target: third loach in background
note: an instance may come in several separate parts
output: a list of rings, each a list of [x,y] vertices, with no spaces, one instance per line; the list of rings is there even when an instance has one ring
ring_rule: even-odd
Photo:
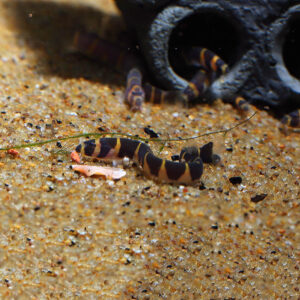
[[[223,98],[229,97],[233,94],[239,93],[249,101],[260,106],[283,107],[288,110],[288,107],[296,108],[300,106],[300,59],[298,55],[300,51],[300,0],[296,1],[278,0],[255,0],[250,2],[246,0],[216,0],[212,1],[178,0],[116,0],[117,5],[121,11],[129,30],[133,32],[140,47],[148,68],[157,84],[166,89],[183,89],[187,84],[187,75],[182,67],[178,53],[182,47],[191,46],[204,46],[215,52],[229,64],[230,72],[220,79],[215,81],[205,95],[208,99]]]

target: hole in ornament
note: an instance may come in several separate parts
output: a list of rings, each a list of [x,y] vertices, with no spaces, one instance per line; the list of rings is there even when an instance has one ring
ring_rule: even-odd
[[[300,80],[300,14],[296,14],[298,15],[293,16],[288,23],[286,28],[286,32],[283,43],[282,54],[284,63],[290,74]]]
[[[224,16],[224,12],[212,11],[204,10],[186,18],[179,23],[179,24],[173,31],[170,38],[169,49],[169,57],[170,63],[176,73],[189,80],[195,72],[195,68],[189,68],[186,64],[185,60],[182,54],[182,50],[188,47],[199,46],[208,48],[222,58],[230,67],[239,60],[242,54],[242,50],[244,47],[241,42],[242,30],[242,26],[233,20],[229,20],[229,16]],[[247,40],[245,33],[243,36],[243,40]]]

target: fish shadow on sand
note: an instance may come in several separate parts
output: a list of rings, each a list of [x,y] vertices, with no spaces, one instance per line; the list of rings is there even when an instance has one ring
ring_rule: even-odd
[[[94,32],[105,39],[120,43],[124,46],[128,46],[131,37],[125,30],[125,26],[120,16],[116,14],[108,14],[96,8],[82,4],[73,5],[64,3],[59,3],[44,1],[25,1],[14,0],[6,2],[6,5],[14,18],[10,20],[16,31],[16,37],[21,45],[32,49],[37,57],[39,63],[35,67],[38,73],[43,74],[55,75],[65,78],[77,78],[81,77],[93,81],[116,86],[124,85],[124,75],[117,72],[109,72],[112,68],[107,65],[102,65],[91,60],[75,52],[72,48],[72,41],[76,31],[83,30]]]

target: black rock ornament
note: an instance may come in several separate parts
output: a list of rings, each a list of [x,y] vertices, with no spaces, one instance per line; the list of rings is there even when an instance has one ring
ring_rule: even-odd
[[[284,0],[212,0],[208,1],[192,0],[115,0],[118,6],[122,12],[127,25],[135,33],[148,67],[156,81],[157,85],[166,89],[182,89],[187,86],[189,77],[185,67],[184,62],[179,54],[182,47],[202,46],[212,50],[229,64],[230,72],[214,82],[207,92],[205,96],[209,98],[227,98],[234,94],[239,94],[243,96],[250,102],[262,105],[281,106],[300,106],[300,1]]]

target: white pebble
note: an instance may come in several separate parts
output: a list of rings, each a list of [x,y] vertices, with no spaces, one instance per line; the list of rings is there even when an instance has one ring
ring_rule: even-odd
[[[109,180],[108,179],[107,184],[111,187],[115,185],[115,182],[111,180]]]

